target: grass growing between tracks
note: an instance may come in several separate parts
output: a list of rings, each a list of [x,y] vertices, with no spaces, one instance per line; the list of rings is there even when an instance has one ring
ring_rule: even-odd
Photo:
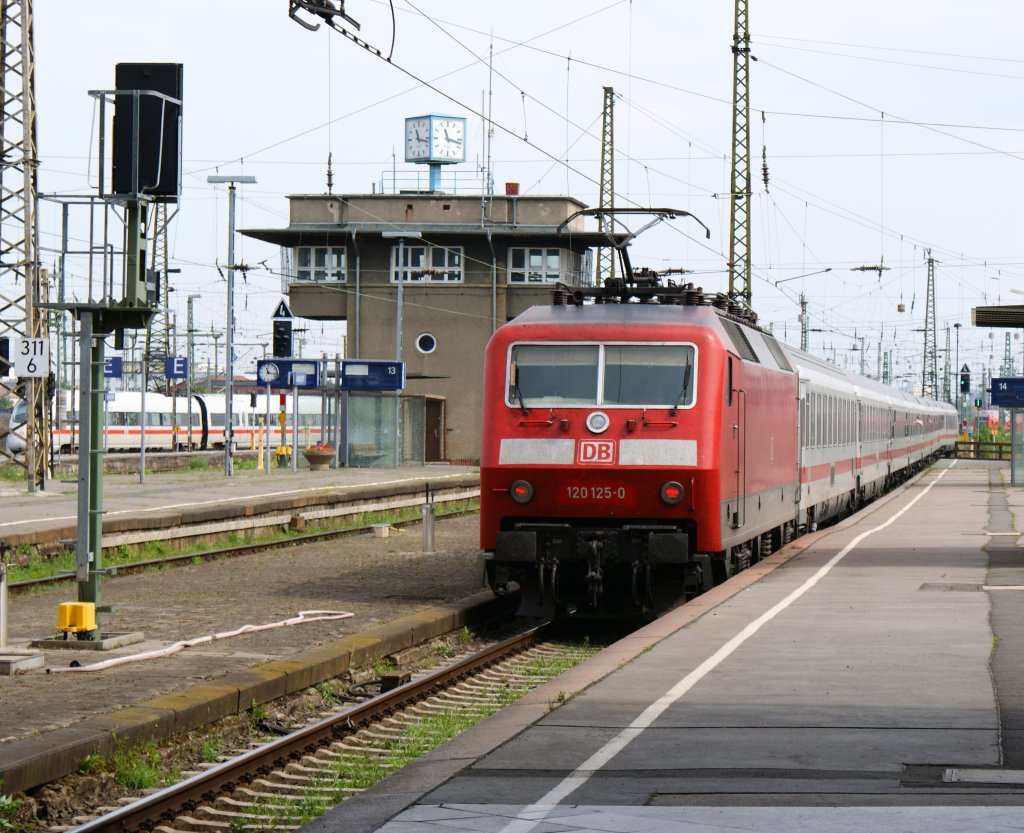
[[[421,719],[407,726],[395,737],[373,741],[378,753],[345,753],[329,766],[325,774],[304,790],[300,797],[267,798],[258,805],[259,817],[240,820],[238,830],[268,832],[294,829],[322,815],[345,799],[370,787],[486,718],[516,701],[533,689],[584,661],[598,651],[586,641],[580,645],[566,646],[556,655],[510,663],[511,679],[490,701],[448,709]],[[565,703],[565,695],[559,695],[556,706]]]
[[[245,536],[232,532],[215,545],[205,544],[178,548],[168,541],[156,541],[137,546],[104,548],[102,557],[104,568],[129,566],[145,562],[189,556],[200,558],[227,547],[273,545],[293,539],[300,539],[304,533],[268,526],[271,531],[251,536]],[[60,574],[75,571],[76,559],[74,551],[44,556],[19,548],[17,562],[9,565],[8,581],[14,582],[53,577]],[[396,524],[412,522],[422,518],[419,506],[395,510],[357,514],[317,522],[314,532],[336,532],[359,531],[381,523]],[[473,511],[479,509],[479,501],[474,499],[441,504],[436,507],[436,518]],[[154,565],[151,569],[164,569],[167,565]]]

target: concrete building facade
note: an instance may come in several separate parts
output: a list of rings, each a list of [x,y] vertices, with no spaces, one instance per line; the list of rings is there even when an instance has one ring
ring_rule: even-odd
[[[583,204],[572,197],[450,195],[434,192],[386,194],[289,196],[289,226],[281,229],[243,229],[242,234],[281,246],[285,291],[292,314],[301,319],[347,321],[347,358],[399,359],[406,363],[407,393],[428,398],[426,433],[437,449],[426,452],[426,460],[478,461],[484,347],[493,331],[532,305],[550,303],[555,283],[584,287],[593,281],[594,247],[608,244],[609,234],[584,229]],[[317,345],[318,351],[337,352],[339,345]],[[401,327],[401,350],[397,332]]]

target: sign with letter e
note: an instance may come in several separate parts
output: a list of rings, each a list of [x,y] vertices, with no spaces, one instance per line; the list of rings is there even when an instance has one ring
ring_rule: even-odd
[[[164,358],[164,363],[165,377],[169,379],[184,379],[188,377],[188,361],[187,357],[181,357],[173,356]]]

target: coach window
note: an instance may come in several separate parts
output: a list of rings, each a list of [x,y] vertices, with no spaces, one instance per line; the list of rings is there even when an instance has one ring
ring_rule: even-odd
[[[727,362],[725,385],[725,403],[727,407],[731,407],[733,399],[733,358],[729,355]]]

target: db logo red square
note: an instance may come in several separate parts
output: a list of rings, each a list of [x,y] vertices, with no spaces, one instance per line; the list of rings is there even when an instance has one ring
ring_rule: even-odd
[[[616,442],[612,440],[579,440],[577,446],[577,464],[588,465],[612,465],[616,463]]]

